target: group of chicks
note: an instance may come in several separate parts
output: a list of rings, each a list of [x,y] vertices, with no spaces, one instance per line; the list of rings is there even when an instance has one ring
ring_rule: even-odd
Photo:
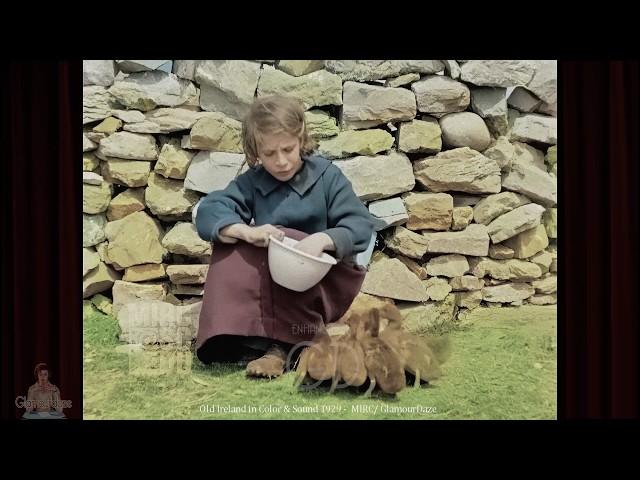
[[[369,379],[369,386],[364,395],[368,398],[376,387],[388,394],[395,394],[407,385],[407,373],[414,377],[414,387],[419,387],[422,382],[428,382],[441,376],[440,366],[449,356],[449,343],[447,337],[430,337],[411,334],[402,328],[402,317],[399,310],[391,303],[361,311],[351,311],[339,321],[316,335],[311,344],[299,356],[296,371],[295,385],[299,388],[304,380],[321,382],[331,380],[330,394],[334,391],[341,381],[343,386],[360,387]]]

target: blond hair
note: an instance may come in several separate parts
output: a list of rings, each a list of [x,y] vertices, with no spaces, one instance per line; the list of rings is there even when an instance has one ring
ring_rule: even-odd
[[[258,144],[265,135],[287,133],[298,137],[301,142],[301,155],[309,155],[316,149],[316,143],[308,134],[305,120],[303,103],[297,98],[279,95],[256,98],[244,120],[242,129],[243,147],[247,163],[254,168],[258,162]]]

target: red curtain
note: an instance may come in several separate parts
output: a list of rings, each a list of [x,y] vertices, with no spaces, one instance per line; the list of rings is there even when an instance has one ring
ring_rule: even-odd
[[[2,173],[2,305],[2,396],[0,404],[3,418],[19,418],[24,411],[15,406],[16,397],[27,394],[28,387],[35,382],[34,367],[38,362],[47,362],[51,381],[60,388],[62,400],[69,400],[73,406],[64,413],[70,418],[82,419],[82,306],[81,241],[82,235],[80,146],[82,62],[28,62],[9,62],[2,73],[4,130]]]
[[[559,361],[560,418],[638,418],[638,274],[638,162],[638,61],[564,61],[559,63],[559,125],[559,181],[561,190],[559,204],[559,277],[561,281],[559,318],[562,344]]]

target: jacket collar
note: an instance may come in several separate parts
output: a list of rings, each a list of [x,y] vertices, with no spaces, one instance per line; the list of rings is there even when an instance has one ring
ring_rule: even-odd
[[[332,163],[328,160],[319,156],[302,157],[303,163],[303,167],[292,179],[287,182],[282,182],[276,179],[272,176],[263,168],[259,167],[256,173],[257,178],[255,184],[257,189],[265,196],[269,195],[271,192],[284,183],[288,184],[292,189],[302,196],[312,187],[324,172]]]

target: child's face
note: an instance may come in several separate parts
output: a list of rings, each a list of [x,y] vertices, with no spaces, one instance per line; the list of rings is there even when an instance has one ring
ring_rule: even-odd
[[[299,171],[302,166],[302,160],[300,156],[300,150],[301,144],[300,139],[296,136],[284,132],[276,134],[268,135],[263,137],[261,142],[258,142],[258,158],[264,168],[277,180],[285,182],[289,180]]]

